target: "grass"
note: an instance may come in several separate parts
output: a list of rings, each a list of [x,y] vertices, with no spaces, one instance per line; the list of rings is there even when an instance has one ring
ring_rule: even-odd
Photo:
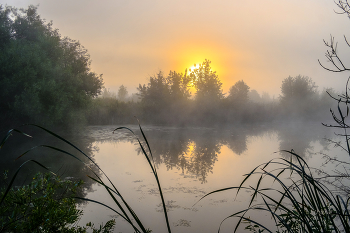
[[[246,230],[256,232],[317,232],[350,232],[350,224],[349,205],[350,197],[345,198],[340,195],[334,195],[332,191],[323,183],[318,179],[313,176],[310,168],[303,158],[291,151],[284,151],[292,156],[293,160],[288,160],[281,158],[272,160],[264,164],[258,166],[245,176],[241,184],[236,187],[228,187],[210,192],[200,199],[201,200],[216,193],[232,190],[236,190],[237,194],[243,190],[250,190],[253,194],[246,209],[234,213],[223,220],[219,228],[219,232],[222,223],[230,218],[239,218],[234,231],[235,233],[243,223]],[[270,215],[275,224],[276,228],[270,230],[266,224],[248,217],[250,211],[260,211]],[[247,185],[248,180],[257,176],[258,180],[255,186]],[[254,204],[254,200],[258,199],[262,201],[260,204]],[[283,174],[287,174],[290,179],[282,178]],[[265,185],[268,181],[272,185]],[[264,187],[261,186],[264,181]]]
[[[236,190],[237,194],[243,190],[251,190],[253,194],[246,209],[234,213],[225,218],[221,223],[219,227],[219,232],[223,222],[231,218],[238,218],[234,231],[235,233],[240,226],[249,231],[256,232],[333,232],[350,232],[350,216],[349,212],[350,196],[350,192],[344,192],[337,194],[329,188],[334,186],[327,185],[321,180],[328,177],[314,177],[310,168],[304,159],[292,150],[290,151],[281,151],[290,155],[290,160],[282,158],[275,159],[254,168],[251,172],[247,174],[239,186],[235,187],[229,187],[213,191],[202,197],[199,201],[216,193],[224,192],[230,190]],[[334,111],[330,110],[334,121],[336,125],[325,125],[323,126],[337,128],[343,130],[343,133],[336,135],[344,137],[346,146],[341,147],[350,157],[350,148],[349,143],[350,137],[347,131],[350,127],[346,122],[349,112],[350,97],[347,92],[335,99],[338,101],[338,116]],[[271,216],[275,226],[272,230],[266,224],[250,218],[248,214],[252,211],[262,212]],[[348,162],[337,160],[338,164],[344,166],[344,173],[334,177],[338,179],[349,178],[347,169],[349,164]],[[255,186],[249,185],[247,181],[251,179],[258,179]],[[344,183],[340,182],[342,184],[334,187],[340,190]],[[262,202],[255,205],[255,200],[259,200]],[[346,87],[347,91],[350,78],[349,78]],[[335,146],[341,146],[338,142]]]
[[[134,232],[141,233],[141,232],[146,233],[152,232],[142,222],[129,204],[122,195],[116,186],[99,166],[86,154],[72,143],[51,131],[38,125],[32,124],[28,125],[42,130],[67,144],[76,150],[81,155],[87,158],[91,162],[93,166],[96,166],[103,176],[107,179],[108,183],[103,181],[103,180],[89,165],[85,163],[77,156],[65,150],[47,145],[41,145],[31,148],[18,157],[17,159],[36,149],[44,147],[68,155],[89,167],[94,176],[89,176],[90,178],[104,187],[114,202],[115,206],[109,206],[99,201],[80,197],[74,197],[78,199],[85,201],[93,202],[106,207],[121,217],[133,228]],[[161,198],[164,216],[167,227],[167,231],[171,233],[171,230],[167,213],[163,194],[159,180],[151,149],[146,137],[140,125],[139,126],[143,138],[146,143],[147,148],[144,147],[139,139],[132,130],[126,127],[122,127],[116,128],[113,132],[124,129],[129,131],[136,137],[143,154],[147,160],[149,165],[156,180]],[[35,160],[28,160],[19,167],[10,181],[8,186],[5,191],[0,200],[0,208],[2,205],[6,197],[9,193],[14,182],[18,174],[27,163],[34,163],[55,175],[57,175],[49,170],[46,166]],[[17,129],[10,129],[7,133],[1,143],[0,148],[3,146],[13,133],[18,133],[30,138],[31,136]]]
[[[235,232],[243,226],[247,231],[258,232],[350,232],[350,221],[349,208],[350,196],[345,197],[340,195],[336,195],[319,179],[313,176],[310,168],[304,159],[292,151],[283,151],[290,154],[290,160],[282,158],[272,160],[258,166],[245,176],[240,185],[236,187],[229,187],[213,191],[202,197],[199,201],[216,193],[232,190],[236,190],[237,194],[243,190],[250,190],[253,194],[246,209],[233,213],[223,220],[219,226],[218,231],[220,232],[222,223],[231,218],[238,218],[238,222],[233,230]],[[104,187],[116,206],[107,205],[99,201],[80,197],[75,198],[99,204],[111,210],[121,217],[130,225],[134,232],[152,232],[142,222],[127,201],[122,195],[116,186],[96,163],[85,153],[73,144],[62,137],[38,125],[30,125],[42,130],[64,142],[73,148],[81,155],[89,159],[93,166],[96,166],[101,173],[106,178],[108,182],[104,182],[102,178],[91,169],[94,175],[89,177]],[[168,215],[166,209],[164,197],[150,146],[144,133],[140,125],[139,128],[146,145],[145,147],[130,128],[122,127],[116,128],[113,132],[120,130],[128,130],[136,137],[142,152],[148,163],[157,182],[163,209],[164,217],[167,227],[167,231],[171,232]],[[274,222],[275,228],[271,229],[262,223],[249,217],[250,211],[261,211],[270,215]],[[49,171],[47,167],[35,160],[28,160],[19,167],[10,181],[9,185],[0,200],[0,208],[9,193],[12,185],[22,167],[28,163],[32,162]],[[52,146],[44,145],[39,145],[28,150],[18,157],[19,158],[26,155],[30,151],[43,147],[58,151],[84,163],[79,157],[71,153]],[[31,137],[19,130],[13,129],[8,132],[0,144],[0,149],[4,144],[14,132]],[[252,179],[256,177],[258,181],[254,186],[248,184],[248,180]],[[259,204],[254,204],[257,199],[263,201]],[[272,184],[267,186],[267,181]]]

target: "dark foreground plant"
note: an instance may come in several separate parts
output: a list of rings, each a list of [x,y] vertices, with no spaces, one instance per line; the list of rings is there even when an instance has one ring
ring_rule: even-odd
[[[80,197],[76,197],[74,198],[99,204],[111,210],[121,217],[132,227],[135,232],[141,232],[148,233],[152,231],[145,227],[142,222],[129,204],[124,198],[118,189],[100,167],[85,153],[73,144],[62,137],[49,130],[37,125],[29,124],[29,125],[40,129],[69,145],[77,151],[81,155],[87,158],[107,179],[108,183],[104,181],[98,174],[91,169],[89,164],[84,163],[78,156],[64,150],[48,145],[40,145],[32,148],[23,153],[19,158],[36,149],[43,147],[66,154],[83,163],[88,167],[94,175],[94,177],[90,176],[89,177],[104,187],[116,205],[116,207],[109,206],[99,201]],[[148,142],[140,125],[139,126],[140,130],[147,146],[148,152],[146,150],[144,146],[131,129],[124,127],[120,127],[114,130],[113,133],[118,130],[124,129],[128,130],[136,137],[140,147],[150,166],[157,182],[164,212],[168,232],[170,233],[171,231],[166,209],[165,203],[155,164],[154,164],[152,152]],[[34,160],[28,160],[17,170],[14,176],[9,183],[8,187],[0,197],[0,208],[3,203],[6,196],[9,195],[10,188],[23,165],[29,162],[33,162],[48,170],[44,165]],[[26,136],[30,136],[17,129],[11,129],[4,138],[0,145],[0,149],[14,132],[22,134]]]
[[[229,216],[222,221],[219,228],[219,232],[222,223],[228,218],[237,217],[238,221],[234,230],[236,232],[239,226],[243,223],[249,223],[245,229],[255,232],[262,232],[265,230],[269,232],[350,232],[349,197],[343,197],[340,195],[336,195],[323,183],[319,179],[315,178],[306,162],[299,156],[292,151],[285,151],[294,158],[294,162],[282,158],[273,160],[258,166],[248,174],[246,174],[244,179],[238,187],[230,187],[214,191],[207,194],[202,198],[212,194],[233,189],[237,190],[237,194],[243,190],[249,190],[253,192],[248,207]],[[261,211],[270,215],[276,226],[274,229],[270,229],[266,224],[250,218],[249,211]],[[248,180],[258,175],[258,181],[255,187],[249,185],[245,186]],[[253,201],[259,198],[262,200],[262,204],[253,204]],[[266,189],[266,182],[268,179],[271,183],[271,187]],[[261,182],[265,183],[264,188],[261,187]],[[288,179],[282,174],[287,174],[290,179]]]
[[[92,223],[88,223],[84,228],[76,225],[82,214],[82,210],[78,210],[76,204],[74,197],[82,182],[74,182],[67,180],[63,180],[51,173],[42,174],[38,173],[33,177],[33,181],[28,185],[11,188],[7,193],[6,197],[2,200],[2,204],[0,210],[0,232],[78,232],[86,232],[89,228],[94,232],[111,232],[115,224],[114,220],[109,221],[98,229],[94,228]],[[1,198],[5,195],[6,189],[0,189]],[[4,180],[6,183],[7,176],[6,171],[4,174]]]

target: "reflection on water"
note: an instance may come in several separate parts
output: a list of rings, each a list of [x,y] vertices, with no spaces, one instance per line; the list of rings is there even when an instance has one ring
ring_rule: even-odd
[[[247,203],[238,201],[234,202],[234,193],[230,192],[205,199],[195,206],[192,205],[206,193],[221,188],[238,185],[242,180],[242,175],[250,171],[256,166],[278,156],[275,152],[282,150],[293,150],[318,167],[319,157],[315,156],[315,162],[311,156],[316,152],[327,149],[327,145],[322,139],[332,136],[330,130],[318,125],[296,125],[292,127],[287,125],[270,127],[265,126],[253,128],[216,129],[204,128],[181,128],[146,126],[143,129],[151,148],[161,181],[174,232],[215,232],[223,219],[234,212],[245,208]],[[162,215],[158,190],[153,178],[136,140],[127,130],[121,130],[112,135],[113,126],[95,126],[88,129],[89,136],[95,139],[94,145],[100,149],[95,158],[98,164],[104,169],[107,174],[112,174],[112,178],[127,194],[129,199],[148,226],[156,232],[163,232],[165,228],[165,223]],[[96,213],[100,218],[104,212],[106,217],[99,220],[106,222],[109,216],[104,209],[96,206],[90,207],[85,207],[88,213],[83,222],[92,219],[96,219]],[[104,191],[95,185],[93,187],[96,191],[89,194],[89,198],[95,198],[108,201],[109,197],[102,194]],[[121,225],[117,232],[129,232],[129,227]],[[232,229],[231,223],[227,223],[225,232]],[[138,132],[138,126],[129,126],[133,131]],[[241,197],[243,200],[251,195],[247,193]],[[283,156],[290,156],[284,152]]]
[[[250,171],[258,165],[278,156],[275,152],[282,150],[293,150],[315,166],[320,166],[320,156],[312,156],[317,152],[327,150],[327,144],[323,138],[330,138],[332,131],[318,124],[296,124],[292,125],[269,126],[216,129],[210,128],[184,128],[145,126],[143,128],[151,147],[163,190],[174,232],[215,232],[223,219],[234,212],[245,208],[247,203],[244,202],[249,193],[244,194],[239,201],[234,201],[235,194],[231,192],[210,197],[193,206],[195,202],[206,193],[221,188],[238,185],[242,180],[242,175]],[[160,204],[159,193],[150,169],[142,153],[134,136],[126,130],[119,130],[113,134],[114,126],[95,126],[87,128],[79,137],[66,137],[88,155],[106,172],[117,187],[124,195],[145,224],[156,232],[162,232],[166,229]],[[42,148],[31,152],[19,160],[13,160],[22,153],[35,145],[46,144],[67,150],[82,159],[87,163],[91,163],[73,149],[68,147],[58,140],[50,136],[44,135],[39,135],[33,139],[24,138],[20,135],[13,135],[11,139],[0,152],[1,159],[0,170],[8,169],[13,172],[27,159],[35,159],[47,166],[54,171],[66,177],[73,177],[85,180],[85,189],[78,195],[97,200],[113,206],[110,198],[103,188],[93,183],[86,175],[91,175],[91,171],[81,163],[65,155]],[[89,203],[84,207],[84,216],[80,224],[90,221],[98,224],[117,217],[117,227],[116,232],[131,232],[129,226],[119,218],[105,208]],[[34,173],[41,169],[34,165],[26,167],[20,174],[17,184],[25,183],[30,173]],[[223,232],[231,231],[233,224],[229,221],[223,225]],[[133,125],[128,127],[136,132],[141,140],[138,127]],[[94,172],[100,173],[95,167]],[[281,155],[288,157],[287,153]]]
[[[279,127],[277,131],[279,138],[280,143],[279,150],[292,150],[297,154],[303,157],[310,155],[314,152],[314,148],[312,147],[311,142],[318,141],[323,147],[323,149],[327,149],[328,144],[325,138],[331,138],[331,131],[325,127],[320,126],[320,124],[296,124],[292,127],[289,126]],[[284,154],[282,155],[288,156],[288,154]]]
[[[15,132],[13,133],[0,151],[0,159],[1,157],[0,169],[1,175],[5,170],[9,170],[9,178],[11,178],[19,167],[27,160],[33,160],[37,161],[45,166],[55,173],[64,178],[75,180],[83,180],[85,184],[83,189],[79,190],[78,195],[83,197],[92,191],[91,186],[93,182],[86,175],[92,175],[91,171],[85,164],[90,165],[95,173],[100,174],[97,168],[92,166],[90,161],[75,149],[58,139],[48,134],[29,127],[25,127],[20,129],[33,137],[31,138],[27,137]],[[16,186],[30,183],[32,181],[32,177],[38,172],[47,172],[46,170],[34,163],[26,163],[18,174],[13,185]],[[66,134],[65,138],[72,142],[87,155],[94,160],[94,155],[97,149],[92,146],[94,141],[92,138],[77,136],[73,137]],[[48,148],[40,147],[43,145],[52,146],[66,151],[78,157],[83,163],[75,159],[70,156]],[[1,141],[7,132],[1,132],[0,135]],[[30,151],[18,159],[17,158],[29,149]],[[8,184],[0,183],[1,187]],[[2,181],[2,176],[0,180]]]
[[[262,137],[274,134],[278,134],[279,148],[275,151],[291,150],[303,157],[312,154],[314,149],[311,143],[318,141],[325,149],[327,145],[325,138],[330,138],[330,130],[318,124],[296,124],[291,127],[284,125],[271,128],[264,127],[247,129],[247,128],[222,129],[218,130],[205,128],[197,128],[187,129],[181,128],[149,127],[145,127],[146,135],[151,147],[156,165],[163,164],[169,169],[180,169],[182,174],[189,173],[195,175],[202,183],[206,183],[206,177],[211,173],[221,151],[222,146],[227,146],[231,151],[237,155],[243,154],[247,149],[248,138],[252,139],[255,137]],[[127,141],[132,142],[137,145],[136,140],[125,132],[119,131],[116,139],[110,137],[101,139],[105,142],[111,143],[121,141]],[[141,149],[137,148],[138,155],[141,153]],[[137,131],[137,127],[132,126],[130,127]],[[290,155],[283,153],[284,157]],[[100,128],[99,134],[103,133]],[[108,134],[107,130],[104,134]]]

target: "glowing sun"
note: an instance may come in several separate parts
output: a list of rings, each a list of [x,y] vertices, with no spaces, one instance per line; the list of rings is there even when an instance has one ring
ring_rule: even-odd
[[[188,73],[190,73],[196,69],[199,68],[199,64],[194,64],[194,65],[188,68]]]

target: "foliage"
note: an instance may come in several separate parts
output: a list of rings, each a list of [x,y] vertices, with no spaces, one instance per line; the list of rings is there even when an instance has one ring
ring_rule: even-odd
[[[127,88],[123,85],[121,85],[118,90],[118,94],[117,95],[119,100],[121,101],[125,101],[128,94]]]
[[[163,124],[171,122],[181,119],[186,111],[187,110],[188,102],[190,95],[188,86],[191,79],[185,74],[185,75],[175,72],[170,71],[169,75],[166,78],[161,71],[155,76],[150,77],[147,86],[145,84],[139,85],[138,90],[140,98],[140,109],[142,113],[142,117],[146,122],[150,122],[158,124]],[[183,111],[179,113],[179,109],[182,109]]]
[[[87,107],[92,98],[99,94],[103,83],[101,76],[90,71],[90,57],[85,48],[78,42],[66,37],[62,38],[57,29],[52,29],[52,23],[47,23],[38,15],[36,7],[30,6],[26,9],[19,9],[0,5],[0,38],[1,42],[0,51],[0,80],[2,84],[0,88],[0,96],[2,100],[0,106],[2,117],[6,116],[8,121],[18,120],[36,122],[48,126],[54,125],[59,126],[78,125],[85,121],[83,112]]]
[[[258,92],[255,90],[253,89],[249,91],[248,94],[248,99],[253,102],[260,103],[258,102],[262,102],[262,98]]]
[[[315,120],[324,119],[324,109],[331,106],[330,98],[325,98],[324,94],[318,94],[316,86],[312,79],[305,76],[289,77],[283,80],[281,88],[282,93],[278,101],[271,98],[268,93],[263,92],[261,98],[257,91],[253,90],[241,79],[231,87],[227,96],[222,93],[222,84],[216,72],[212,70],[210,60],[205,60],[202,64],[198,66],[187,75],[187,69],[184,74],[171,71],[167,77],[161,71],[155,75],[150,77],[148,84],[139,84],[138,90],[138,94],[140,101],[139,105],[134,105],[129,100],[128,105],[133,106],[138,117],[145,123],[167,125],[183,125],[220,126],[245,123],[266,123],[275,120],[284,120],[292,118],[297,119]],[[119,121],[114,117],[106,117],[112,123]],[[192,97],[190,91],[190,86],[195,88],[196,92]]]
[[[239,219],[234,230],[236,232],[241,223],[249,223],[247,229],[254,232],[261,232],[265,230],[272,233],[275,229],[269,229],[264,223],[246,217],[250,211],[260,211],[269,213],[276,224],[277,232],[350,232],[349,203],[350,197],[344,198],[340,195],[336,195],[324,184],[318,179],[313,176],[310,169],[305,161],[299,156],[292,151],[285,151],[290,154],[291,160],[282,159],[272,160],[257,167],[247,174],[241,184],[237,187],[231,187],[213,191],[205,195],[203,198],[212,194],[233,189],[237,191],[237,195],[240,191],[247,190],[251,190],[253,194],[248,206],[246,209],[234,213],[223,220],[224,221],[229,218],[236,217]],[[271,179],[271,183],[276,185],[269,188],[261,188],[261,184],[267,179]],[[254,187],[253,185],[243,186],[253,177],[257,175],[258,181]],[[262,200],[262,204],[254,204],[254,200],[258,199]],[[283,174],[289,174],[290,180],[286,180]],[[293,157],[295,162],[291,161]]]
[[[94,229],[93,224],[89,223],[84,227],[75,226],[83,212],[77,209],[75,199],[73,198],[79,188],[81,188],[81,182],[73,182],[69,180],[63,180],[49,173],[44,174],[38,173],[34,177],[32,182],[28,185],[13,188],[9,191],[4,199],[2,198],[0,213],[0,232],[86,232],[87,229],[91,229],[95,232],[112,232],[116,221],[111,220],[99,229]],[[5,195],[4,187],[1,191],[1,198]],[[5,182],[7,178],[5,171]]]
[[[320,104],[320,99],[317,91],[317,87],[310,77],[304,76],[299,75],[295,77],[290,76],[283,80],[281,88],[280,102],[282,113],[290,117],[304,116],[306,118],[312,118],[318,111],[324,107],[324,104]],[[329,106],[325,106],[328,108]]]
[[[206,60],[201,64],[200,63],[199,67],[194,69],[189,75],[191,77],[193,85],[195,86],[196,90],[195,99],[200,102],[214,101],[222,99],[224,96],[222,92],[222,83],[219,79],[217,73],[216,75],[216,71],[213,71],[210,65],[212,61]]]
[[[230,88],[228,97],[226,98],[231,102],[237,104],[245,104],[248,102],[249,98],[248,96],[250,87],[242,80],[241,80],[239,81],[238,81]]]
[[[104,99],[110,98],[115,99],[117,98],[115,93],[106,88],[102,88],[101,94],[102,95],[98,96]]]
[[[146,85],[141,85],[140,83],[138,90],[141,97],[141,102],[143,102],[149,106],[147,107],[151,107],[157,105],[163,107],[168,103],[170,95],[170,88],[168,83],[162,72],[159,72],[157,75],[149,78],[149,82],[146,87]]]
[[[148,233],[152,231],[145,227],[131,207],[120,193],[116,187],[106,174],[103,171],[90,157],[77,147],[67,140],[47,129],[37,125],[31,124],[29,125],[42,130],[70,146],[91,162],[103,175],[109,182],[104,182],[102,179],[91,167],[76,156],[71,153],[61,149],[45,145],[41,145],[40,147],[45,147],[62,153],[68,155],[89,167],[94,176],[95,177],[89,176],[92,180],[105,187],[108,193],[116,205],[116,209],[101,202],[82,197],[74,197],[77,199],[93,202],[101,205],[111,210],[121,217],[132,227],[135,232],[140,233],[138,232]],[[117,130],[125,129],[131,132],[135,136],[142,151],[150,166],[157,183],[161,199],[168,232],[172,232],[170,226],[163,195],[152,153],[148,142],[140,125],[139,127],[147,147],[144,146],[131,129],[124,127],[116,128],[113,132]],[[34,160],[28,160],[20,166],[11,181],[10,184],[2,196],[0,203],[0,206],[9,193],[9,189],[21,168],[28,162],[33,162],[48,170],[45,166]],[[17,129],[10,129],[0,144],[0,148],[4,145],[12,134],[12,133],[17,132],[26,136],[30,136]],[[98,232],[108,232],[115,223],[110,221],[107,222],[105,227],[100,228]],[[39,148],[39,147],[34,147],[23,153],[20,157],[22,157],[30,151]],[[78,227],[79,232],[84,232],[85,227],[82,229]],[[87,226],[92,228],[94,225],[89,223]]]
[[[121,124],[134,123],[134,116],[139,115],[137,111],[138,107],[138,103],[130,102],[124,102],[117,99],[113,97],[103,97],[109,95],[103,95],[102,98],[96,98],[92,100],[91,106],[87,112],[87,120],[90,125],[98,125],[117,124]]]
[[[272,231],[283,232],[350,232],[350,220],[349,209],[350,198],[348,185],[344,184],[344,178],[349,178],[348,171],[349,162],[343,161],[328,157],[328,162],[332,161],[344,167],[344,171],[334,175],[324,173],[325,177],[314,177],[309,166],[298,154],[292,151],[283,151],[290,154],[290,160],[282,158],[265,163],[258,166],[245,176],[241,184],[237,187],[230,187],[216,190],[207,194],[203,198],[212,194],[233,189],[237,190],[237,194],[243,190],[250,190],[253,194],[247,208],[232,214],[223,220],[222,222],[229,218],[236,217],[239,219],[234,230],[236,232],[239,226],[243,223],[247,225],[244,229],[254,232]],[[306,102],[309,106],[312,102],[307,101],[315,97],[316,91],[316,87],[310,78],[306,77],[298,76],[294,78],[290,77],[283,81],[282,86],[281,104],[290,107],[299,102]],[[350,137],[347,131],[350,127],[347,122],[347,118],[349,115],[349,109],[348,105],[350,98],[348,94],[348,80],[345,93],[337,96],[332,96],[330,89],[327,93],[338,102],[337,113],[331,109],[331,113],[335,124],[333,125],[323,124],[328,127],[332,127],[343,130],[343,133],[337,134],[345,139],[345,147],[339,142],[334,142],[335,146],[339,146],[350,156],[350,150],[349,141]],[[326,57],[335,68],[326,68],[320,63],[322,67],[329,71],[338,72],[349,71],[339,57],[337,52],[336,45],[332,36],[330,43],[324,42],[329,49],[326,53]],[[271,229],[264,223],[251,219],[247,216],[249,211],[260,211],[268,213],[275,223],[276,229]],[[340,0],[337,4],[344,14],[350,15],[350,6],[348,2]],[[259,178],[256,185],[247,185],[248,180],[254,179],[253,177]],[[345,191],[338,194],[333,190],[331,190],[329,184],[334,184],[338,191],[341,190]],[[266,188],[260,186],[270,178],[272,184]],[[334,178],[340,183],[328,182],[323,182],[325,178]],[[258,199],[263,203],[257,204],[253,204]]]
[[[187,75],[187,71],[185,71],[185,74],[174,72],[176,71],[170,71],[167,78],[167,83],[169,84],[170,92],[170,98],[174,101],[185,101],[189,99],[191,95],[189,89],[189,85],[191,81],[190,77]]]
[[[302,100],[308,99],[313,97],[317,92],[317,87],[310,77],[304,76],[299,75],[295,77],[293,77],[289,76],[289,77],[284,80],[283,80],[281,88],[281,95],[280,97],[282,104],[286,103],[291,102],[294,104]]]

